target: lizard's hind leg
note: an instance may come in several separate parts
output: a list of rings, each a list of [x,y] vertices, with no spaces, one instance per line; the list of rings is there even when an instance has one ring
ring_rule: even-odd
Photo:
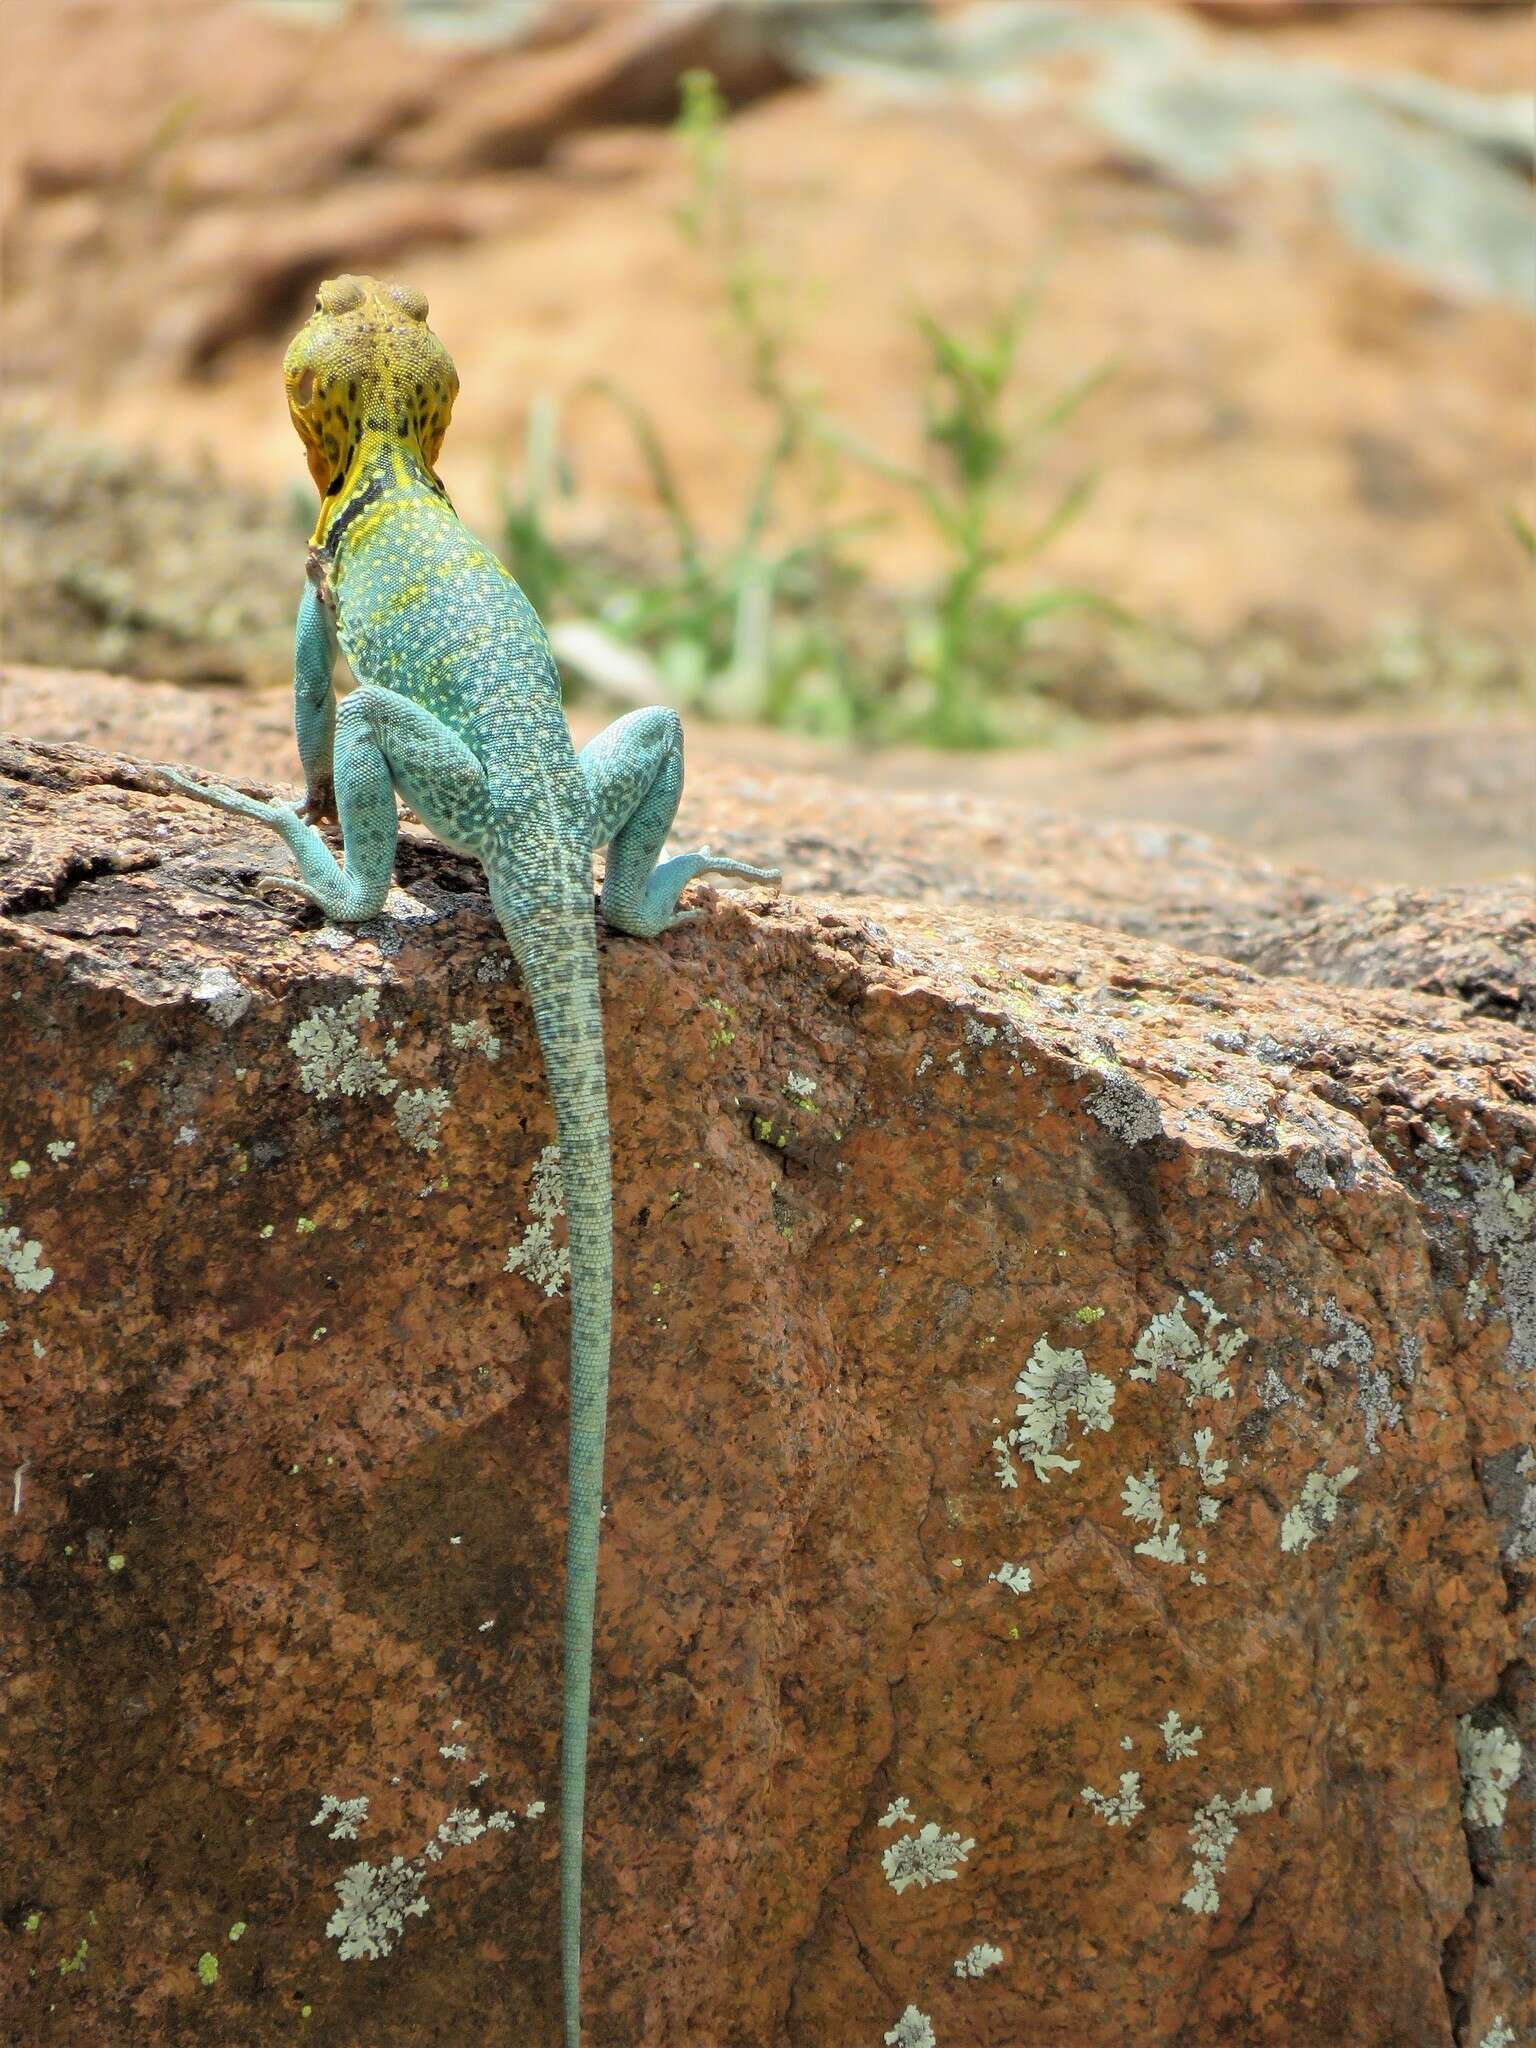
[[[711,854],[706,848],[657,862],[676,812],[683,784],[683,744],[681,723],[675,711],[659,707],[630,712],[597,735],[577,757],[592,804],[594,847],[608,847],[601,903],[604,920],[616,930],[651,938],[692,913],[676,911],[683,888],[700,874],[717,874],[776,886],[780,879],[778,871]]]
[[[334,788],[343,837],[344,866],[338,862],[322,835],[286,805],[262,802],[228,789],[198,784],[172,770],[161,771],[178,791],[229,812],[267,825],[278,833],[296,859],[299,875],[267,874],[259,885],[293,890],[337,922],[361,922],[378,915],[388,895],[398,835],[397,785],[416,807],[465,814],[483,800],[484,776],[479,763],[459,738],[430,712],[393,692],[363,684],[342,701],[337,710],[334,746]]]

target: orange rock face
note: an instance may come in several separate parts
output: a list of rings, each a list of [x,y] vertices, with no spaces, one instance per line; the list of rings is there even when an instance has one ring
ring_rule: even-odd
[[[1121,934],[967,908],[890,903],[864,911],[703,895],[707,915],[656,944],[604,943],[616,1168],[617,1330],[597,1648],[586,1943],[591,2048],[1120,2048],[1123,2043],[1472,2047],[1533,2024],[1531,1581],[1536,1544],[1536,1067],[1517,1027],[1427,995],[1288,982]],[[3,2006],[8,2040],[68,2044],[552,2042],[557,2038],[554,1830],[564,1438],[565,1314],[551,1247],[550,1121],[527,1012],[473,869],[408,833],[389,916],[347,935],[252,893],[268,842],[169,796],[122,759],[9,744],[0,763],[0,986],[8,1083],[0,1109],[0,1452],[13,1503],[5,1527]]]

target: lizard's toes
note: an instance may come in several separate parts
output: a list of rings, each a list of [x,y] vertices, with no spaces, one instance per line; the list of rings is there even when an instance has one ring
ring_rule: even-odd
[[[314,790],[307,793],[304,801],[297,809],[296,815],[304,822],[315,825],[325,822],[340,823],[333,784],[327,781]]]
[[[270,825],[276,825],[280,814],[280,807],[219,786],[198,783],[174,769],[164,768],[160,772],[164,780],[177,792],[191,799],[232,814]]]
[[[308,886],[296,876],[277,873],[264,873],[256,877],[252,885],[257,892],[264,893],[275,890],[297,895],[320,908],[318,900]]]

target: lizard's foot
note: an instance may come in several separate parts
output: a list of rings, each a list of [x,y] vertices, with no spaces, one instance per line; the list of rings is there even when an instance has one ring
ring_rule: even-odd
[[[356,872],[349,867],[344,871],[320,834],[291,806],[254,799],[218,785],[202,785],[172,769],[159,770],[167,782],[180,793],[228,813],[267,826],[279,834],[297,861],[299,875],[268,873],[258,876],[255,886],[263,892],[273,888],[298,895],[334,922],[363,922],[379,914],[388,892],[393,841],[379,849],[379,858],[368,859],[365,837]]]
[[[637,902],[633,890],[626,890],[617,876],[614,887],[605,880],[602,904],[604,919],[612,928],[641,937],[653,937],[700,914],[695,911],[678,911],[678,902],[687,884],[703,875],[718,875],[777,888],[782,883],[779,871],[712,854],[706,847],[694,853],[677,855],[659,863],[647,879]]]
[[[367,922],[380,915],[388,894],[389,880],[388,870],[371,882],[359,873],[350,873],[340,868],[326,850],[323,860],[300,856],[300,875],[271,872],[258,875],[253,886],[263,894],[275,891],[298,896],[333,923],[354,924]]]
[[[387,892],[387,877],[383,891],[372,888],[338,869],[333,875],[318,870],[304,877],[272,872],[257,876],[252,886],[263,895],[278,892],[298,897],[321,913],[328,922],[339,924],[365,923],[380,915]]]
[[[333,783],[329,778],[308,790],[302,804],[297,808],[296,815],[305,822],[314,825],[324,822],[339,823],[339,816]]]
[[[288,892],[296,895],[328,914],[328,904],[306,883],[294,874],[264,873],[255,877],[251,885],[258,893],[265,894],[274,891]]]
[[[780,870],[762,867],[731,858],[713,856],[705,846],[695,854],[683,858],[699,863],[691,880],[701,874],[715,874],[758,883],[776,890],[782,889],[782,874]]]

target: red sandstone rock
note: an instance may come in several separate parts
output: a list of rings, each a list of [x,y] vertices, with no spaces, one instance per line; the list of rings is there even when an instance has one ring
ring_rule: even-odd
[[[1074,815],[971,794],[849,786],[824,771],[844,764],[785,739],[699,723],[689,731],[689,753],[696,766],[677,826],[681,841],[730,843],[758,863],[782,868],[788,889],[860,906],[867,897],[977,906],[1028,918],[1065,919],[1118,929],[1252,965],[1269,974],[1298,974],[1335,984],[1408,988],[1454,996],[1474,1012],[1536,1024],[1536,931],[1529,878],[1442,889],[1382,888],[1271,860],[1179,824],[1107,822],[1092,814],[1116,781],[1114,751],[1098,784],[1071,781],[1061,756],[981,757],[1041,792],[1054,772]],[[0,722],[40,738],[132,747],[141,755],[195,764],[211,772],[288,778],[296,775],[289,688],[276,693],[191,690],[97,673],[0,666]],[[1395,793],[1369,735],[1344,732],[1334,751],[1354,764],[1382,858],[1397,851],[1386,812]],[[1303,746],[1290,762],[1270,741],[1276,772],[1265,785],[1272,812],[1297,804],[1312,754]],[[1229,813],[1252,776],[1250,762],[1227,758]],[[1449,812],[1449,830],[1478,813],[1476,793]],[[1446,818],[1417,857],[1428,867],[1447,836]],[[605,720],[581,706],[574,721],[583,740]],[[1509,734],[1513,781],[1518,781],[1519,734]],[[134,764],[119,756],[110,773],[135,777]],[[891,757],[860,764],[872,782]],[[1427,753],[1437,735],[1416,735]]]
[[[599,1610],[588,1887],[591,2048],[834,2048],[933,2039],[941,2048],[1480,2043],[1495,2023],[1531,2027],[1532,1626],[1535,1075],[1526,1038],[1433,997],[1282,982],[1142,939],[973,908],[709,899],[706,917],[654,944],[608,939],[602,960],[616,1139],[618,1323]],[[549,1120],[526,1009],[473,869],[408,831],[390,915],[350,936],[250,892],[269,840],[151,789],[134,763],[14,744],[0,779],[0,986],[8,1084],[0,1110],[0,1467],[15,1474],[5,1531],[3,2007],[9,2039],[68,2044],[544,2042],[557,2038],[554,1835],[557,1704],[565,1309],[504,1263],[525,1232]]]

